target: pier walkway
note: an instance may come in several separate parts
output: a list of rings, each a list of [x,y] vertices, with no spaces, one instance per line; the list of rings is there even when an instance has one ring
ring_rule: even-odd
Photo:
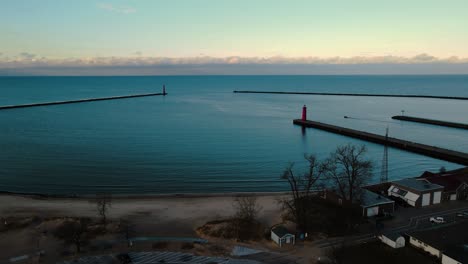
[[[113,100],[121,99],[134,98],[140,97],[159,96],[164,96],[168,94],[166,93],[149,93],[145,94],[136,94],[132,95],[116,96],[110,97],[94,98],[80,99],[74,100],[60,101],[46,102],[38,103],[26,104],[14,105],[0,106],[0,110],[3,110],[21,108],[35,107],[44,106],[54,105],[67,104],[77,103],[92,102],[96,101]]]
[[[400,120],[405,121],[421,123],[436,125],[441,126],[457,128],[464,129],[468,129],[468,124],[458,123],[439,120],[429,119],[416,117],[408,116],[403,116],[399,115],[397,116],[393,116],[392,119]]]
[[[468,164],[468,153],[460,152],[428,145],[413,142],[390,137],[387,138],[384,136],[366,132],[332,125],[308,120],[295,119],[292,123],[306,127],[310,127],[319,129],[334,133],[343,135],[380,144],[387,145],[396,148],[420,154],[438,159],[460,164],[467,166]]]
[[[468,100],[468,97],[446,96],[419,95],[413,95],[391,94],[379,94],[357,93],[336,93],[314,92],[292,92],[270,91],[239,91],[235,90],[234,93],[240,93],[263,94],[281,94],[304,95],[314,95],[337,96],[350,96],[373,97],[393,97],[414,98],[418,98],[441,99],[464,100]]]

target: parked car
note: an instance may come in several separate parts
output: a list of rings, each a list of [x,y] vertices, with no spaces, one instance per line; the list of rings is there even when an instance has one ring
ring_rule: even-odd
[[[445,221],[443,217],[432,217],[429,219],[431,223],[440,224],[445,223]]]
[[[468,211],[463,211],[465,212],[457,212],[456,216],[462,218],[468,218]]]

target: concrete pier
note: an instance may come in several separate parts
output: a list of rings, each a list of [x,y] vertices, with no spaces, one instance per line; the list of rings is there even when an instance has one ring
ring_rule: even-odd
[[[399,115],[397,116],[393,116],[392,119],[421,123],[436,125],[441,126],[457,128],[464,129],[468,129],[468,124],[458,123],[439,120],[429,119],[416,117]]]
[[[336,96],[350,96],[373,97],[393,97],[414,98],[418,98],[441,99],[464,100],[468,100],[468,97],[445,96],[418,95],[403,95],[383,94],[379,94],[357,93],[335,93],[313,92],[285,92],[263,91],[239,91],[235,90],[234,93],[240,93],[263,94],[281,94],[304,95],[313,95]]]
[[[98,101],[111,100],[124,99],[131,98],[144,97],[166,95],[168,94],[164,92],[165,93],[159,93],[137,94],[132,95],[116,96],[110,97],[94,98],[80,99],[76,100],[60,101],[49,102],[37,103],[28,104],[14,105],[0,106],[0,110],[3,110],[21,108],[36,107],[43,106],[56,105],[65,104],[80,103]]]
[[[385,145],[423,155],[467,166],[468,164],[468,153],[460,152],[423,144],[413,142],[390,137],[387,138],[383,135],[379,135],[362,131],[356,130],[308,120],[304,121],[300,119],[295,119],[292,123],[306,127],[310,127],[319,129],[334,133],[343,135],[371,142]]]

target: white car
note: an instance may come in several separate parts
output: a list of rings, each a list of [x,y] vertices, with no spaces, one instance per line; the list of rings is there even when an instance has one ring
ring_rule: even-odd
[[[429,219],[431,223],[441,224],[446,222],[445,221],[443,217],[432,217]]]

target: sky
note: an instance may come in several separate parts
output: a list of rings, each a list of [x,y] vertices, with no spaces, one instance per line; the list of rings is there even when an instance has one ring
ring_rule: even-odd
[[[316,69],[315,65],[356,65],[356,69],[371,64],[414,65],[415,71],[426,71],[430,73],[468,73],[468,1],[464,0],[391,0],[339,0],[280,0],[107,0],[0,0],[0,74],[7,72],[38,73],[47,74],[47,70],[60,74],[60,68],[74,68],[117,67],[120,73],[126,67],[137,73],[133,67],[158,69],[165,65],[182,65],[179,69],[175,66],[172,71],[175,75],[185,66],[184,74],[197,71],[195,65],[211,66],[219,71],[219,65],[259,65],[280,65],[274,71],[281,73],[281,65],[304,65]],[[434,68],[420,67],[421,64],[435,64]],[[162,72],[155,69],[154,75]],[[172,74],[169,69],[163,74]],[[225,74],[230,73],[227,66]]]

